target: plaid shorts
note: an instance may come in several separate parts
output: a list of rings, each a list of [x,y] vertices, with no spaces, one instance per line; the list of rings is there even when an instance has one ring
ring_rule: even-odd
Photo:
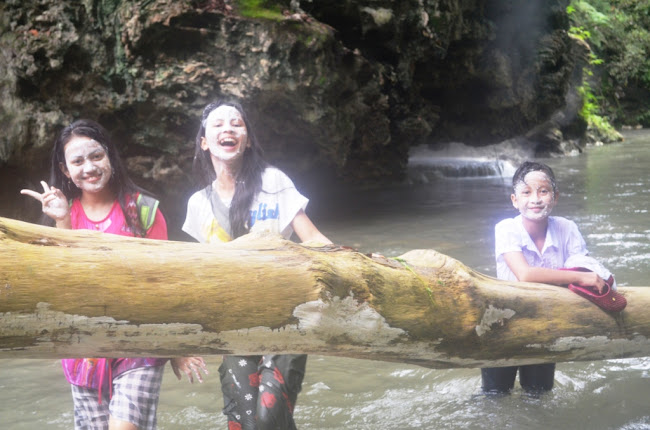
[[[98,390],[71,385],[74,405],[74,420],[75,430],[108,430],[110,417],[135,424],[139,430],[156,430],[156,414],[161,384],[165,365],[161,366],[143,367],[130,370],[119,375],[113,379],[113,392],[109,402],[109,392],[102,393],[102,404],[98,403]]]

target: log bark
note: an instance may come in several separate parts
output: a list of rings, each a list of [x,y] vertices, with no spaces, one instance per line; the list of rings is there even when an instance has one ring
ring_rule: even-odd
[[[213,354],[307,353],[410,363],[436,368],[492,366],[650,356],[650,287],[619,287],[629,302],[622,314],[609,314],[565,288],[541,284],[500,281],[472,270],[456,260],[432,250],[413,250],[397,258],[364,254],[341,246],[304,246],[275,236],[248,235],[229,243],[213,245],[132,238],[79,230],[59,230],[0,217],[0,358],[32,358],[155,356],[162,357]]]

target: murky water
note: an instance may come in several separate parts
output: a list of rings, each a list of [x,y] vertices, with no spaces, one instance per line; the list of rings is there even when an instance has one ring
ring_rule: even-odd
[[[310,356],[308,370],[296,410],[297,424],[302,429],[581,429],[650,429],[650,358],[557,364],[556,389],[540,397],[527,396],[518,386],[511,395],[503,397],[480,396],[480,375],[477,369],[435,370],[400,364],[317,356]],[[428,183],[395,186],[378,192],[350,192],[331,204],[319,205],[321,213],[311,213],[321,230],[335,242],[390,256],[399,255],[411,249],[430,248],[447,254],[484,273],[494,274],[493,226],[499,220],[516,214],[509,202],[509,190],[501,178],[463,179],[434,178],[432,174]],[[576,221],[593,256],[601,260],[615,275],[619,285],[649,286],[650,236],[650,132],[629,133],[625,143],[591,148],[581,156],[546,160],[555,169],[561,194],[554,214],[566,216]],[[0,429],[72,429],[71,397],[58,360],[0,360]],[[176,381],[168,365],[159,409],[159,428],[165,430],[196,429],[225,429],[217,374],[218,356],[207,359],[212,373],[202,385]]]

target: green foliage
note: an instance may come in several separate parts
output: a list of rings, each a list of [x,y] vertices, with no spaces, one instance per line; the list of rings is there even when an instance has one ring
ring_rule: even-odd
[[[569,31],[568,33],[572,36],[584,41],[586,41],[591,38],[591,33],[583,27],[579,27],[570,27]]]
[[[249,18],[253,18],[273,20],[280,20],[284,19],[282,12],[282,8],[280,3],[276,1],[264,0],[238,0],[237,3],[238,10],[241,15]]]
[[[567,7],[567,11],[573,22],[579,24],[570,29],[570,33],[576,29],[580,29],[581,39],[585,40],[589,39],[591,44],[600,48],[605,37],[601,29],[609,24],[609,17],[595,6],[594,3],[599,3],[602,8],[602,3],[608,3],[605,1],[593,1],[575,0]]]
[[[585,79],[582,86],[578,87],[578,91],[581,96],[583,101],[583,105],[579,115],[586,120],[589,127],[595,129],[600,133],[604,135],[609,135],[616,134],[614,127],[609,122],[606,117],[600,115],[601,110],[599,97],[595,95],[587,79]]]
[[[647,78],[650,73],[650,62],[648,58],[650,51],[650,17],[648,17],[648,9],[650,9],[650,1],[638,1],[626,10],[616,9],[610,33],[611,40],[608,46],[610,53],[611,51],[608,71],[613,81],[617,81],[624,86],[630,81],[635,83],[639,81],[644,82],[647,87],[650,83]],[[639,11],[639,3],[645,3],[645,11]]]
[[[596,115],[602,118],[610,117],[619,123],[628,123],[639,114],[639,108],[643,112],[650,110],[650,100],[645,107],[637,106],[630,108],[636,112],[623,112],[618,100],[627,93],[635,93],[640,88],[650,92],[650,0],[572,0],[567,10],[572,23],[569,33],[574,37],[588,42],[594,52],[585,74],[590,85],[584,88],[584,94],[599,92],[599,97],[584,101],[590,106],[583,112],[587,115]],[[599,120],[589,121],[596,124]]]
[[[594,78],[594,68],[604,63],[603,60],[596,56],[595,52],[590,52],[588,65],[583,71],[583,81],[578,90],[583,102],[582,108],[579,114],[587,123],[590,128],[597,130],[600,135],[607,136],[612,136],[616,134],[614,127],[610,124],[606,117],[601,115],[601,99],[595,95],[590,81]],[[569,30],[570,35],[584,41],[590,41],[593,33],[582,26],[572,26]],[[581,0],[578,5],[582,11],[587,11],[601,22],[606,22],[590,5],[586,5]],[[566,9],[568,13],[575,16],[577,9],[570,6]]]
[[[650,128],[650,110],[648,110],[636,116],[636,123],[641,125],[646,128]]]

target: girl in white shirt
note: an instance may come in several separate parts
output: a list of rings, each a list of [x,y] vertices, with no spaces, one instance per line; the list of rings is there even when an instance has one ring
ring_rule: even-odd
[[[194,169],[200,190],[190,197],[183,230],[202,243],[226,242],[250,232],[265,230],[281,234],[288,239],[294,231],[301,241],[313,241],[325,244],[331,243],[314,225],[304,211],[309,200],[299,193],[290,179],[278,169],[269,166],[264,159],[261,147],[255,137],[242,107],[236,102],[219,102],[210,104],[204,109],[195,147]],[[224,413],[228,418],[229,429],[295,429],[293,411],[304,375],[307,355],[225,356],[219,370],[224,400]]]

